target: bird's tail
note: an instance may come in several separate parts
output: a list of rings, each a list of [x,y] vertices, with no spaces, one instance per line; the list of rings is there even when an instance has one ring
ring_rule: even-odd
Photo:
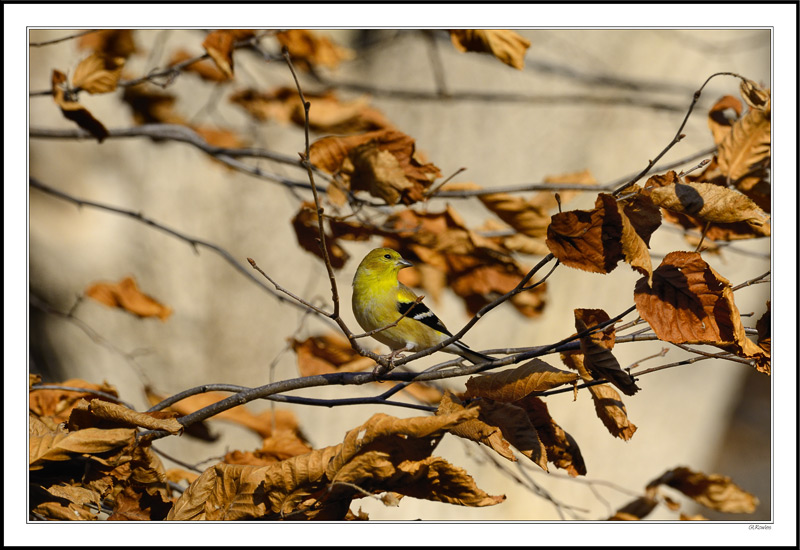
[[[445,350],[459,355],[467,359],[476,364],[494,361],[496,358],[484,354],[470,349],[467,345],[459,341],[455,341],[452,345],[448,346]]]

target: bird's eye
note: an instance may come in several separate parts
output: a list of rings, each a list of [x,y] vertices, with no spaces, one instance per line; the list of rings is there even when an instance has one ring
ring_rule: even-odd
[[[385,254],[384,257],[386,259],[391,259],[391,255],[389,254]]]

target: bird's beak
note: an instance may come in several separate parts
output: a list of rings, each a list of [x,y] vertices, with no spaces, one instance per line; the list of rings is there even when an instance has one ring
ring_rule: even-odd
[[[398,267],[399,265],[399,269],[402,269],[408,267],[412,267],[413,265],[412,263],[402,258],[400,258],[397,262]]]

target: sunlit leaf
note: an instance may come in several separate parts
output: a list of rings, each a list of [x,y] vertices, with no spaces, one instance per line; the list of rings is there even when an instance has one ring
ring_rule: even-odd
[[[119,308],[140,317],[157,317],[164,322],[171,315],[172,309],[140,291],[133,277],[126,277],[117,283],[105,282],[94,283],[84,291],[87,296],[110,307]]]
[[[451,40],[457,50],[464,52],[468,51],[490,53],[505,64],[520,70],[524,68],[524,59],[525,53],[532,43],[512,30],[488,29],[459,29],[450,31]]]

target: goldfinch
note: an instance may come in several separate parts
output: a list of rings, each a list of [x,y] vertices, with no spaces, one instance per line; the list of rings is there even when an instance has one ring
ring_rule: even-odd
[[[398,272],[402,269],[414,265],[391,248],[377,248],[368,253],[357,268],[353,282],[352,306],[355,317],[361,327],[367,332],[391,325],[410,310],[396,325],[373,334],[374,338],[392,349],[391,358],[405,351],[413,352],[424,350],[445,340],[452,335],[441,321],[425,304],[418,302],[418,298],[412,290],[398,281]],[[442,350],[467,358],[475,364],[493,360],[493,358],[470,349],[460,341],[455,341]]]

